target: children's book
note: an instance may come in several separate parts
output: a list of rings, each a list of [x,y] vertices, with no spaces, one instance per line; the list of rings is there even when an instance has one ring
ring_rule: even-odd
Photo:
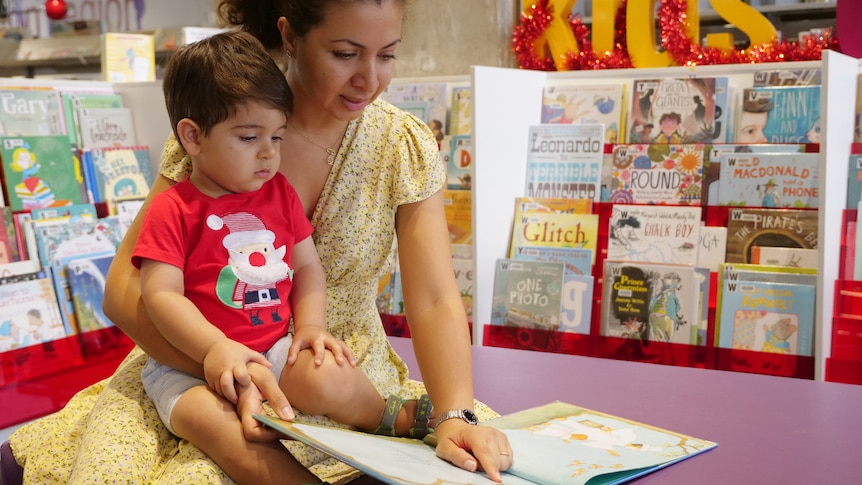
[[[77,127],[80,139],[80,148],[85,149],[136,146],[137,142],[133,115],[131,109],[126,107],[108,107],[104,108],[82,108],[77,110],[76,114],[78,122]]]
[[[0,227],[0,241],[1,249],[3,254],[0,258],[0,263],[8,263],[22,260],[11,207],[2,207],[0,210]]]
[[[537,213],[559,213],[592,214],[592,199],[550,198],[515,197],[515,217]]]
[[[766,144],[715,143],[707,146],[705,153],[702,198],[702,205],[718,205],[718,182],[720,175],[721,159],[724,154],[752,154],[775,153],[805,153],[806,144]]]
[[[633,143],[668,143],[673,144],[707,142],[715,138],[715,97],[716,83],[715,78],[687,78],[639,79],[634,80],[630,111],[629,140]]]
[[[449,134],[447,122],[447,117],[450,100],[447,82],[405,82],[403,83],[391,83],[384,92],[381,97],[392,104],[404,110],[415,114],[432,129],[439,143],[444,135]],[[418,115],[415,109],[418,105],[423,107],[424,117]]]
[[[75,221],[81,219],[93,220],[98,217],[96,209],[93,204],[85,203],[80,204],[75,204],[64,206],[33,209],[30,212],[32,219],[36,220],[51,219],[65,217]]]
[[[715,448],[719,444],[647,424],[557,401],[504,416],[479,424],[497,428],[506,434],[514,454],[514,464],[503,475],[503,483],[517,485],[553,485],[594,483],[611,484],[623,483]],[[433,434],[424,440],[429,444],[413,439],[388,437],[338,428],[331,428],[285,421],[267,415],[254,415],[257,419],[266,425],[332,456],[387,484],[406,485],[420,483],[434,483],[458,485],[494,485],[484,473],[468,472],[437,457],[433,445]]]
[[[472,186],[473,156],[472,135],[468,135],[453,135],[450,139],[450,152],[448,168],[448,177],[447,188],[455,190],[470,190]]]
[[[710,269],[702,267],[695,267],[695,276],[699,285],[698,298],[698,306],[700,318],[699,323],[691,325],[692,337],[691,343],[694,345],[703,346],[707,344],[710,319],[709,316],[709,305],[711,286]]]
[[[102,303],[107,272],[116,253],[110,252],[97,255],[75,257],[67,262],[65,271],[76,317],[78,332],[83,333],[113,326],[111,320],[107,318],[102,310]]]
[[[697,261],[701,224],[701,207],[676,206],[644,206],[616,204],[613,208],[609,224],[608,251],[607,258],[612,260],[695,265]]]
[[[122,238],[119,222],[115,215],[94,220],[79,220],[75,221],[58,219],[32,221],[40,261],[43,266],[49,266],[52,260],[72,256],[78,256],[86,254],[116,251]]]
[[[0,353],[58,339],[66,336],[54,288],[49,278],[38,279],[0,285],[0,335]]]
[[[816,268],[819,266],[818,255],[818,250],[814,249],[791,248],[781,247],[769,247],[753,246],[751,252],[752,264],[757,264],[779,266],[795,268]]]
[[[593,263],[596,258],[598,231],[598,215],[591,214],[546,212],[531,212],[518,215],[513,224],[513,229],[510,247],[510,256],[513,256],[514,247],[523,246],[562,248],[584,248],[592,251]]]
[[[712,272],[717,272],[720,264],[725,263],[727,238],[727,228],[722,226],[712,226],[702,225],[700,231],[700,242],[698,246],[698,250],[696,266],[706,268]]]
[[[718,205],[758,207],[807,208],[819,208],[819,171],[820,155],[816,153],[770,154],[745,154],[733,153],[722,155],[720,166],[720,176],[718,182]]]
[[[472,86],[467,85],[457,86],[452,86],[452,100],[450,108],[450,128],[449,132],[451,136],[464,135],[472,135]]]
[[[820,143],[821,138],[820,129],[820,85],[814,86],[764,86],[744,89],[742,103],[735,125],[736,129],[733,141],[737,143]]]
[[[862,155],[856,154],[851,154],[849,161],[849,168],[847,190],[846,208],[851,209],[856,209],[860,201],[862,201]]]
[[[811,85],[821,85],[822,70],[819,68],[807,68],[805,69],[766,69],[758,70],[753,73],[753,86],[757,87],[766,86],[788,86]]]
[[[472,258],[463,258],[453,257],[452,261],[457,285],[459,290],[466,314],[468,319],[472,319],[474,278],[473,267],[473,262]]]
[[[719,347],[724,348],[748,350],[773,353],[811,356],[815,314],[816,286],[757,281],[733,280],[726,275],[720,288],[721,294],[719,336]]]
[[[84,181],[79,164],[65,135],[55,135],[12,137],[0,137],[0,152],[3,168],[3,181],[9,201],[9,206],[15,211],[82,203],[82,188]]]
[[[472,244],[472,193],[468,190],[452,190],[446,189],[444,192],[444,208],[450,239],[450,244]]]
[[[60,135],[66,133],[61,103],[57,91],[51,88],[29,87],[9,87],[0,89],[0,136],[14,137],[52,135]]]
[[[566,274],[577,275],[592,275],[593,254],[592,250],[585,248],[574,248],[530,246],[515,246],[513,253],[513,259],[518,260],[552,261],[561,262],[565,265]]]
[[[149,34],[135,33],[107,32],[101,35],[101,66],[103,80],[110,82],[129,82],[156,81],[155,56],[155,45],[154,36]]]
[[[601,335],[647,341],[670,342],[685,344],[694,344],[702,316],[702,309],[699,303],[701,288],[701,282],[692,266],[646,263],[637,263],[606,260],[604,269]]]
[[[123,106],[123,99],[121,95],[116,93],[104,93],[64,92],[60,93],[67,132],[71,146],[81,148],[81,141],[79,135],[78,120],[76,114],[79,109],[90,108],[114,108]]]
[[[730,263],[751,263],[751,249],[755,246],[788,247],[811,249],[818,249],[818,211],[809,209],[790,209],[746,208],[742,207],[729,209],[726,261]]]
[[[551,198],[587,198],[596,201],[600,201],[600,182],[604,148],[604,124],[543,124],[530,126],[527,159],[527,169],[524,195],[528,197]]]
[[[613,164],[607,189],[610,193],[609,200],[614,203],[637,204],[701,205],[701,197],[705,146],[700,144],[629,144],[615,146],[613,154]]]
[[[90,190],[95,202],[109,202],[117,199],[128,198],[146,197],[154,179],[153,170],[148,147],[144,146],[126,146],[122,147],[82,150],[81,157],[85,172],[89,171],[92,182]]]
[[[592,273],[592,251],[585,248],[560,248],[517,246],[514,250],[514,260],[561,262],[564,266],[564,273],[562,295],[559,331],[589,334],[590,330],[593,302],[594,280]]]
[[[732,133],[732,127],[730,121],[732,119],[731,112],[734,102],[734,93],[729,81],[728,77],[721,76],[715,78],[715,115],[713,141],[715,143],[724,143],[728,141],[729,137],[729,133]]]
[[[543,93],[541,123],[546,124],[603,124],[605,128],[605,143],[612,144],[620,143],[624,141],[623,133],[625,109],[625,85],[621,83],[605,83],[607,84],[585,85],[559,84],[546,86]]]
[[[122,234],[125,234],[137,216],[146,200],[146,196],[139,196],[135,197],[124,197],[109,201],[109,215],[117,216]]]
[[[547,330],[558,330],[561,310],[564,264],[559,262],[533,261],[498,259],[495,266],[491,319],[490,324]]]

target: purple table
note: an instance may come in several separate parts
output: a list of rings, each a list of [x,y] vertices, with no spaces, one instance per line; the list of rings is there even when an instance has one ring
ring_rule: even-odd
[[[637,484],[761,484],[774,483],[797,484],[827,483],[832,484],[862,484],[862,470],[859,463],[859,441],[862,436],[862,386],[722,371],[678,367],[520,350],[474,346],[473,355],[475,396],[502,414],[558,400],[717,442],[717,448],[639,479]],[[409,365],[412,378],[421,379],[409,339],[391,337],[393,346]]]

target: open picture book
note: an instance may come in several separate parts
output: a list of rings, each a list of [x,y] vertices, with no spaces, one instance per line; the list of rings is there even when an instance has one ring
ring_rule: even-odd
[[[494,426],[507,434],[514,454],[514,465],[503,474],[503,484],[591,484],[615,484],[622,483],[714,448],[716,443],[561,402],[553,402],[484,422],[479,425]],[[434,448],[425,442],[406,438],[394,438],[347,430],[284,421],[275,417],[255,415],[258,420],[290,437],[314,447],[362,471],[368,475],[389,484],[495,484],[485,474],[467,472],[437,457]]]

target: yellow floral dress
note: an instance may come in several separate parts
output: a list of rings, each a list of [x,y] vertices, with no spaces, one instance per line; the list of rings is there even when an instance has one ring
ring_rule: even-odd
[[[377,285],[393,250],[395,213],[399,205],[424,200],[442,187],[447,177],[431,131],[417,119],[380,100],[369,105],[360,118],[351,122],[312,217],[313,235],[327,278],[327,330],[350,345],[360,366],[384,397],[394,393],[414,398],[425,392],[422,383],[408,379],[407,367],[389,345],[375,303]],[[140,375],[146,356],[136,347],[111,377],[80,392],[60,411],[22,427],[9,438],[17,461],[25,466],[25,483],[100,483],[120,481],[128,483],[228,483],[232,482],[210,459],[187,441],[175,438],[166,430],[141,386]],[[285,446],[319,478],[334,483],[343,483],[359,476],[355,469],[297,442],[285,441]],[[165,145],[160,173],[175,182],[187,176],[191,165],[172,136]],[[475,408],[481,419],[495,418],[496,414],[478,401]],[[324,417],[302,416],[301,420],[337,426]]]

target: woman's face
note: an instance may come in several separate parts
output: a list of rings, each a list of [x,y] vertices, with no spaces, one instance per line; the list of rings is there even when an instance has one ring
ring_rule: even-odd
[[[395,1],[385,1],[380,7],[373,2],[347,2],[328,8],[324,22],[314,28],[302,39],[296,38],[285,18],[280,19],[279,24],[286,47],[292,54],[287,77],[295,96],[295,111],[301,111],[304,106],[323,110],[335,118],[344,121],[355,119],[361,115],[363,109],[384,91],[391,81],[395,64],[395,53],[401,39],[402,17],[402,3]]]

